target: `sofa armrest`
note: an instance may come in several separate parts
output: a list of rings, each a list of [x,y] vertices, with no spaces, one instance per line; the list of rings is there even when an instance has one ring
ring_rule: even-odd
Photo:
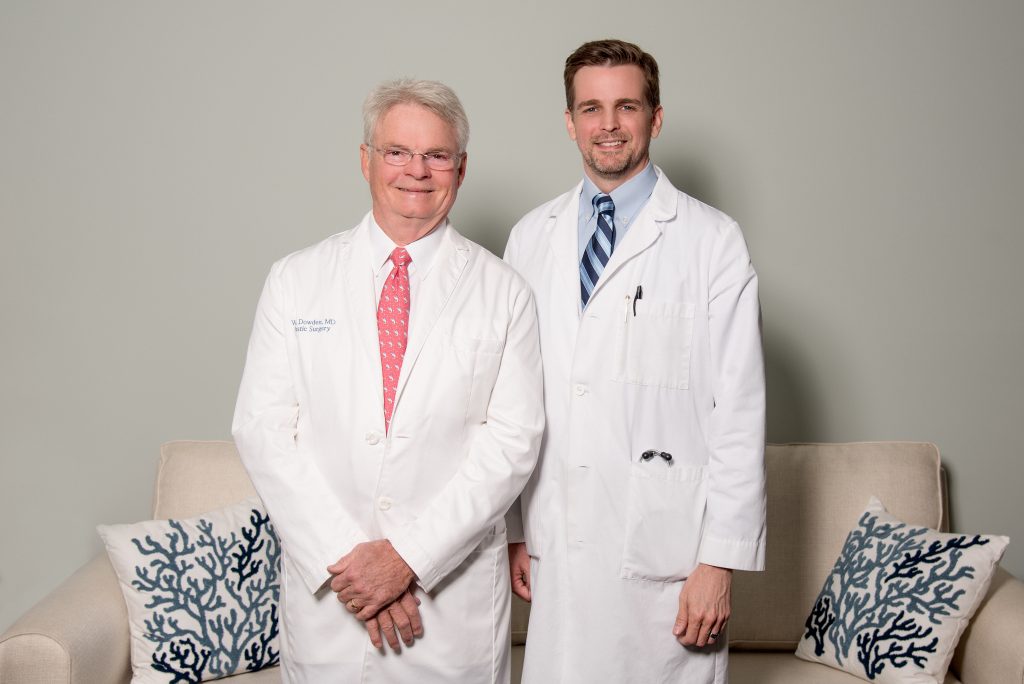
[[[0,682],[30,682],[42,684],[94,684],[98,682],[122,683],[130,680],[129,632],[126,608],[117,578],[105,553],[101,553],[79,569],[67,580],[28,611],[0,636]]]
[[[958,673],[963,684],[985,684],[995,682],[1003,684],[1024,684],[1024,583],[1000,567],[997,569],[988,593],[961,639],[953,659],[952,668]]]

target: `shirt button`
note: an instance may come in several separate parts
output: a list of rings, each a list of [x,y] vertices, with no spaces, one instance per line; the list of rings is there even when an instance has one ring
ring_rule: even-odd
[[[378,500],[378,505],[379,509],[383,511],[387,511],[391,508],[392,504],[392,500],[388,497],[380,497]]]
[[[583,396],[587,393],[588,389],[586,385],[581,384],[577,384],[574,389],[575,395],[578,396]]]
[[[371,445],[377,445],[380,441],[380,437],[379,433],[375,432],[367,432],[365,438],[366,442]]]

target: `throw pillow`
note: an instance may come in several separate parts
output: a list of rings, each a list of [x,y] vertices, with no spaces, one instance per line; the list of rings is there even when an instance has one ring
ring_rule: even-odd
[[[258,498],[252,499],[187,520],[158,520],[118,525],[102,525],[97,528],[117,575],[128,609],[133,682],[201,682],[278,664],[278,605],[280,597],[280,543]]]
[[[931,529],[905,524],[887,512],[879,500],[873,497],[855,529],[850,534],[805,623],[805,631],[796,651],[797,657],[835,667],[866,680],[884,683],[942,683],[960,636],[986,594],[995,569],[1010,539],[1000,536],[941,533]]]

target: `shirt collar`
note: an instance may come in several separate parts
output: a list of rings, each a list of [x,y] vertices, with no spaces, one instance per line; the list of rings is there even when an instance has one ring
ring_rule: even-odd
[[[652,194],[658,179],[657,172],[649,160],[647,165],[641,172],[612,191],[610,195],[615,205],[615,218],[617,225],[620,221],[627,222],[632,220]],[[581,216],[589,217],[593,215],[594,209],[592,201],[594,196],[602,193],[588,176],[584,174],[583,184],[581,193],[580,212]]]
[[[448,229],[448,220],[444,219],[434,230],[405,247],[411,258],[410,269],[419,273],[420,279],[425,277],[441,244],[444,232]],[[380,227],[371,214],[369,236],[373,268],[375,274],[388,265],[391,253],[397,246]]]

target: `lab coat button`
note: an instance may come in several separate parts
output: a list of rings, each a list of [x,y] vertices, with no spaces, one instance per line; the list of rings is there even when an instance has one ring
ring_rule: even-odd
[[[379,509],[383,511],[387,511],[391,508],[392,504],[392,500],[387,497],[380,497],[378,500],[378,505]]]
[[[380,437],[379,433],[375,432],[368,432],[365,437],[366,442],[371,445],[377,445],[380,441]]]
[[[574,389],[576,396],[583,396],[587,393],[588,389],[585,385],[577,384]]]

